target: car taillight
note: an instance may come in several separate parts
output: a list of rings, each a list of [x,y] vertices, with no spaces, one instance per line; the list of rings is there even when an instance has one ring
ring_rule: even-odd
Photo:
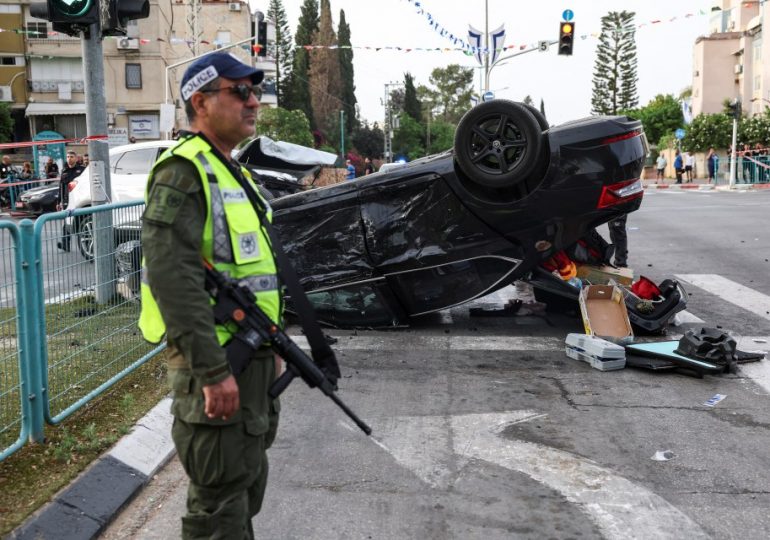
[[[643,196],[643,186],[640,179],[634,179],[617,183],[603,187],[601,195],[597,204],[597,209],[605,208],[630,201],[636,198]]]
[[[77,181],[75,180],[71,181],[67,184],[67,186],[68,192],[72,192],[75,188],[77,184]]]
[[[609,144],[629,139],[638,136],[642,134],[642,130],[634,130],[624,134],[607,138],[602,140],[602,144]]]

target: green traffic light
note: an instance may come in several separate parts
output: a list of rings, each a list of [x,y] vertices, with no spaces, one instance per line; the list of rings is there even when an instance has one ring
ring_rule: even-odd
[[[50,5],[59,15],[74,19],[84,16],[91,10],[94,0],[50,0]]]

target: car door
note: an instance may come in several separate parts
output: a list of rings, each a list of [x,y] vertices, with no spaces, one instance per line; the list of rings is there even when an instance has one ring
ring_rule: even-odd
[[[113,197],[113,202],[120,202],[143,199],[149,173],[157,158],[160,149],[156,147],[130,149],[115,156],[111,177]]]

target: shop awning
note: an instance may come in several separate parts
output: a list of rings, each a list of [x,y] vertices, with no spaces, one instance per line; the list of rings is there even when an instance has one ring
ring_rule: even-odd
[[[86,103],[31,103],[26,107],[25,116],[46,115],[67,115],[86,114]]]

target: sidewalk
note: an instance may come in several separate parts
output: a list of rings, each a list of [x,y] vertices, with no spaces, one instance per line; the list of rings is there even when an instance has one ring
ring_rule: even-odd
[[[175,452],[170,435],[172,420],[170,412],[170,398],[165,398],[141,419],[134,427],[131,433],[124,437],[110,450],[96,461],[50,502],[40,509],[9,535],[8,539],[41,540],[90,540],[96,538],[114,518],[173,456]]]
[[[644,189],[666,189],[683,190],[696,189],[700,190],[737,191],[770,189],[770,183],[736,183],[732,189],[725,180],[719,180],[717,185],[710,183],[707,178],[695,178],[692,182],[677,184],[673,178],[667,178],[659,183],[653,179],[647,179],[643,180]]]

